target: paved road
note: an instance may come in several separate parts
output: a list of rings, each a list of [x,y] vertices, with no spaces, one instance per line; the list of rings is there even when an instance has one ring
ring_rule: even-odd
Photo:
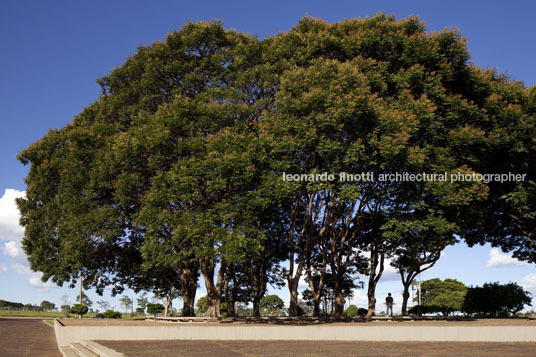
[[[28,319],[0,318],[0,355],[8,357],[28,356],[51,357],[57,357],[62,355],[58,351],[53,328],[47,325],[40,319]]]

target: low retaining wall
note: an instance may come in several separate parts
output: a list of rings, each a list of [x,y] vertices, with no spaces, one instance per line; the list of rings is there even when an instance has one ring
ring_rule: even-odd
[[[352,325],[290,326],[226,325],[216,326],[212,325],[142,326],[64,326],[56,319],[55,326],[56,338],[59,346],[66,346],[71,343],[86,340],[329,340],[352,341],[433,341],[524,342],[536,342],[536,326],[373,326],[369,325],[363,326]]]

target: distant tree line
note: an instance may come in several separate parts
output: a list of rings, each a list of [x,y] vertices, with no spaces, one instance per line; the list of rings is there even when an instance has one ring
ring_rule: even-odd
[[[46,312],[58,310],[55,304],[45,300],[38,305],[29,304],[25,304],[17,302],[13,302],[2,300],[0,300],[0,309],[14,310],[35,311],[42,311]]]
[[[440,313],[446,316],[456,313],[461,313],[468,315],[482,317],[509,317],[514,316],[522,310],[526,306],[531,306],[531,294],[516,283],[501,284],[497,282],[493,283],[485,283],[482,287],[476,286],[467,287],[462,283],[454,279],[449,279],[441,280],[436,278],[424,281],[422,284],[422,305],[413,307],[408,311],[413,314],[421,314]]]
[[[389,258],[399,273],[404,288],[402,310],[406,314],[410,286],[416,276],[436,263],[445,247],[464,239],[469,245],[491,243],[523,260],[535,262],[536,184],[536,91],[493,70],[479,68],[470,63],[465,38],[455,30],[429,33],[417,17],[399,20],[380,13],[371,18],[347,20],[332,24],[306,16],[292,30],[263,39],[223,28],[219,22],[190,23],[150,46],[141,46],[125,63],[98,81],[103,93],[62,129],[53,129],[18,155],[20,162],[30,166],[25,197],[17,200],[25,233],[22,243],[32,269],[43,273],[43,280],[74,286],[81,275],[85,289],[92,287],[100,294],[109,286],[115,295],[127,288],[155,293],[167,312],[173,298],[182,297],[182,316],[195,315],[195,295],[200,283],[205,285],[207,316],[235,315],[238,309],[251,302],[254,316],[260,316],[268,286],[288,288],[290,299],[286,314],[297,317],[305,306],[316,316],[326,312],[342,318],[346,301],[353,289],[365,286],[368,301],[367,318],[375,314],[377,286]],[[495,182],[471,181],[380,181],[380,175],[399,173],[511,173],[528,177],[523,181]],[[333,173],[333,180],[295,181],[292,175]],[[339,172],[372,174],[376,179],[349,181],[338,176]],[[300,308],[298,289],[301,280],[307,282],[306,303]]]

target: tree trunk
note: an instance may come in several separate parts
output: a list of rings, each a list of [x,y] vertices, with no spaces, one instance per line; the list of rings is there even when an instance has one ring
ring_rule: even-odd
[[[367,291],[368,303],[368,311],[366,315],[366,319],[369,319],[376,314],[375,305],[376,305],[375,290],[377,284],[383,272],[384,268],[384,252],[378,253],[376,247],[372,247],[370,255],[370,269],[368,287]],[[376,273],[376,269],[379,263],[380,267],[378,273]]]
[[[164,316],[167,317],[168,317],[169,309],[169,307],[171,303],[171,299],[162,297],[161,299],[163,303],[164,307]]]
[[[254,316],[256,317],[260,317],[260,299],[262,299],[258,296],[255,296],[253,300],[253,308]]]
[[[402,296],[403,298],[402,302],[401,313],[403,316],[407,316],[407,306],[408,300],[410,295],[409,290],[411,283],[409,280],[407,284],[403,284],[403,292]]]
[[[345,301],[343,291],[343,283],[344,277],[336,276],[334,276],[335,280],[335,289],[334,310],[334,314],[335,318],[340,318],[343,316]]]
[[[370,319],[371,317],[376,315],[375,309],[376,303],[376,299],[374,295],[368,297],[368,310],[367,312],[366,319]]]
[[[220,311],[222,285],[224,272],[226,268],[225,265],[225,260],[222,259],[221,265],[218,274],[218,280],[217,284],[214,284],[214,260],[211,258],[205,257],[201,259],[201,270],[205,283],[207,294],[207,299],[208,309],[204,316],[211,317],[221,317],[221,309]]]
[[[307,262],[306,271],[310,289],[313,299],[313,317],[319,317],[320,311],[320,299],[323,291],[324,283],[327,271],[327,245],[323,244],[322,247],[322,266],[320,271],[320,275],[318,281],[318,286],[315,286],[312,271],[311,257],[308,257]]]
[[[212,293],[207,293],[207,300],[208,308],[206,313],[205,314],[206,317],[221,317],[220,304],[220,298],[217,293],[216,295],[213,291]]]
[[[195,311],[194,306],[197,287],[197,269],[190,264],[186,264],[182,269],[181,276],[183,305],[182,314],[183,317],[188,317],[195,316]]]
[[[235,274],[232,263],[228,268],[226,273],[226,277],[223,290],[225,299],[227,306],[227,317],[235,317],[236,315],[235,306],[235,302],[237,297],[238,291],[238,286],[237,282],[235,278]],[[233,284],[230,289],[229,285],[232,280]]]
[[[320,315],[320,295],[313,297],[313,317],[319,317]]]
[[[230,294],[230,296],[226,299],[227,309],[227,316],[230,317],[234,317],[236,316],[235,301],[234,294]]]
[[[340,318],[343,316],[345,301],[342,291],[339,291],[336,296],[335,301],[335,316],[336,318]]]
[[[297,292],[298,286],[299,276],[298,274],[295,278],[289,279],[288,278],[288,283],[290,295],[289,314],[289,316],[294,317],[298,316],[298,308],[297,310],[298,304],[298,290]]]

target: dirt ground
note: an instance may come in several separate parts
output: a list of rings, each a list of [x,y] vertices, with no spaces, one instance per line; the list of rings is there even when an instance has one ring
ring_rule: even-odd
[[[496,357],[536,356],[536,343],[491,343],[469,342],[435,342],[431,343],[419,342],[377,342],[305,341],[96,341],[115,350],[123,353],[127,356],[150,357],[193,356],[287,356],[299,357],[333,356],[422,356],[498,356]]]
[[[519,318],[517,319],[485,319],[463,320],[458,320],[418,321],[382,321],[360,322],[322,322],[319,324],[332,325],[359,326],[433,326],[536,326],[536,320],[523,319]],[[161,326],[186,325],[199,325],[228,326],[234,324],[246,324],[243,322],[221,323],[196,321],[198,322],[167,322],[147,320],[95,319],[60,319],[65,326],[146,326],[150,325]],[[278,322],[266,322],[262,324],[256,323],[250,323],[247,325],[272,325],[276,326],[281,325],[317,325],[320,323],[308,322],[286,322],[282,323]]]
[[[61,356],[57,346],[53,327],[49,326],[40,319],[32,319],[0,318],[0,356],[7,356],[11,357],[26,356],[53,357]]]

